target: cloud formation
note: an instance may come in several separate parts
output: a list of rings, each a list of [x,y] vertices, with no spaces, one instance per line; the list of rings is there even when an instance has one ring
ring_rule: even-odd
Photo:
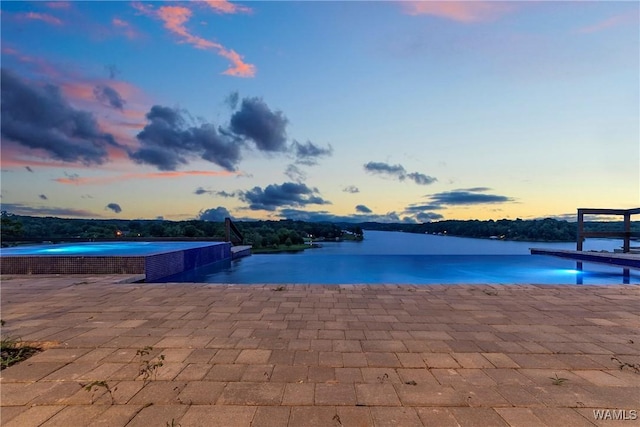
[[[421,212],[417,214],[416,213],[415,218],[416,220],[423,223],[440,220],[444,218],[443,215],[437,213],[429,212]]]
[[[375,162],[371,161],[364,165],[365,171],[375,174],[391,176],[401,181],[408,179],[413,181],[419,185],[430,185],[438,180],[435,178],[421,173],[415,172],[407,173],[406,169],[401,164],[392,165],[382,162]]]
[[[198,219],[201,220],[215,222],[220,222],[224,221],[226,217],[232,218],[229,212],[226,208],[220,206],[218,207],[205,210],[201,210],[198,215]]]
[[[636,13],[628,14],[624,14],[613,16],[597,23],[589,26],[583,27],[577,30],[578,33],[588,34],[597,32],[624,25],[637,25],[638,17],[637,10]]]
[[[453,191],[438,193],[426,196],[430,199],[430,203],[445,205],[464,205],[487,204],[502,203],[514,201],[514,199],[506,196],[490,194],[484,194],[491,189],[484,187],[476,187],[474,188],[453,190]]]
[[[136,137],[141,143],[141,147],[137,150],[130,152],[129,156],[137,163],[154,165],[161,170],[170,171],[175,170],[181,165],[187,164],[189,160],[198,157],[218,165],[228,171],[235,171],[237,165],[241,159],[240,146],[234,141],[223,134],[218,133],[215,126],[208,123],[204,123],[197,126],[189,126],[181,110],[155,105],[146,116],[149,123],[144,128]]]
[[[274,184],[269,185],[263,189],[257,186],[250,190],[240,193],[240,199],[249,204],[249,209],[254,210],[262,210],[273,211],[282,207],[296,207],[312,204],[329,204],[330,202],[326,201],[319,196],[319,191],[315,188],[310,188],[301,183],[286,182],[281,185]]]
[[[399,164],[395,165],[391,165],[386,163],[380,162],[375,162],[371,161],[364,165],[365,170],[372,173],[386,174],[400,178],[406,174],[406,170],[403,166]]]
[[[96,85],[93,90],[94,95],[97,100],[106,105],[122,111],[124,107],[125,102],[118,92],[110,86],[106,85]]]
[[[251,8],[234,3],[232,3],[227,0],[204,0],[204,4],[205,3],[214,10],[219,13],[229,14],[242,13],[249,13],[252,11]]]
[[[238,194],[235,192],[227,192],[223,190],[221,191],[217,191],[213,193],[216,195],[222,197],[229,198],[236,197]]]
[[[65,178],[57,178],[53,181],[63,184],[84,185],[102,185],[128,181],[136,179],[174,179],[189,176],[206,176],[210,177],[227,176],[234,175],[226,171],[195,171],[170,171],[162,172],[140,173],[127,173],[119,175],[114,175],[103,177],[81,177],[77,174],[69,174],[65,172]]]
[[[344,192],[350,193],[352,194],[359,193],[360,189],[359,191],[358,187],[351,185],[350,185],[341,190]]]
[[[444,207],[440,205],[434,204],[414,204],[407,206],[404,211],[404,213],[408,213],[413,214],[426,211],[435,210],[439,210],[444,209]]]
[[[285,219],[297,220],[311,222],[339,222],[352,223],[375,222],[387,223],[408,222],[415,222],[413,219],[408,217],[400,218],[396,212],[389,212],[385,214],[372,214],[337,215],[326,211],[312,211],[312,212],[291,208],[285,208],[278,211],[278,216]]]
[[[366,206],[360,204],[355,207],[355,210],[360,213],[370,213],[373,211]]]
[[[116,213],[120,213],[122,210],[119,204],[115,203],[110,203],[104,208],[111,210]]]
[[[172,33],[178,36],[182,42],[189,44],[198,49],[207,50],[214,50],[218,55],[223,57],[230,61],[232,65],[226,70],[222,74],[240,77],[255,77],[256,68],[254,65],[244,62],[243,57],[233,50],[228,49],[219,43],[208,40],[193,34],[185,27],[192,16],[192,10],[184,6],[161,6],[156,12],[151,5],[145,3],[135,2],[131,5],[141,13],[158,18],[163,21],[164,27]]]
[[[111,22],[118,32],[122,32],[126,37],[132,40],[141,37],[138,33],[132,26],[129,22],[123,20],[118,18],[113,18]]]
[[[199,195],[207,194],[212,195],[228,198],[236,197],[238,194],[235,192],[228,192],[223,190],[221,191],[208,190],[203,188],[204,187],[198,187],[194,192],[194,194]]]
[[[310,165],[317,165],[317,158],[325,156],[331,156],[333,152],[332,146],[330,145],[326,148],[321,147],[312,143],[311,141],[307,141],[306,143],[302,144],[294,140],[292,146],[294,153],[296,157],[296,162],[301,164]]]
[[[305,181],[307,177],[306,173],[305,173],[296,166],[290,163],[284,173],[288,177],[293,181],[295,181],[299,183]]]
[[[239,101],[239,94],[236,90],[227,96],[224,101],[224,105],[225,103],[232,111],[236,109]]]
[[[108,160],[107,146],[120,147],[113,135],[101,131],[95,118],[91,113],[74,109],[63,97],[58,87],[53,85],[38,86],[27,82],[3,68],[1,72],[1,104],[2,114],[1,133],[3,138],[34,150],[41,150],[54,159],[69,162],[79,162],[86,165],[101,164]]]
[[[430,222],[434,220],[439,220],[444,218],[444,216],[438,213],[432,212],[430,211],[445,209],[445,207],[441,205],[437,204],[412,204],[404,208],[403,214],[413,218],[419,222],[425,223],[426,222]]]
[[[260,151],[273,152],[281,152],[287,150],[286,141],[287,137],[286,132],[286,128],[288,120],[281,111],[272,111],[261,98],[253,97],[255,98],[243,98],[240,109],[232,115],[230,123],[231,129],[234,133],[254,142],[256,146]]]
[[[424,174],[416,172],[412,172],[407,174],[406,177],[407,178],[414,181],[416,184],[421,185],[428,185],[436,181],[437,181],[437,179],[433,177],[428,176]]]
[[[429,15],[464,23],[471,23],[489,21],[495,20],[512,9],[514,5],[509,5],[504,2],[486,1],[476,0],[474,1],[402,1],[401,4],[406,13],[410,15]]]
[[[18,203],[2,203],[2,209],[17,215],[38,216],[72,217],[93,218],[102,217],[102,215],[92,212],[86,210],[71,208],[69,208],[25,205]]]
[[[48,2],[44,3],[46,7],[53,9],[67,9],[71,7],[71,3],[67,1],[50,1],[52,2]]]
[[[37,20],[53,25],[60,26],[64,23],[59,19],[51,15],[47,14],[31,12],[26,13],[20,16],[31,20]]]

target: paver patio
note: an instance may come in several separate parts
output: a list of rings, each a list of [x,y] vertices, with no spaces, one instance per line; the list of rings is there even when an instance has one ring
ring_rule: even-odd
[[[1,304],[4,334],[44,344],[46,351],[1,372],[1,426],[336,426],[640,426],[640,365],[640,286],[514,285],[244,285],[127,283],[127,276],[6,276],[2,277]],[[152,365],[163,356],[162,365],[153,371],[146,382],[139,374],[143,358]],[[593,410],[611,410],[607,420],[597,420]],[[94,381],[101,382],[91,393],[82,387]],[[143,356],[135,354],[146,346],[153,347]]]

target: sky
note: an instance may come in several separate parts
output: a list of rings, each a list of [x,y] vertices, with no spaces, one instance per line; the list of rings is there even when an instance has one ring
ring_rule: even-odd
[[[636,1],[421,2],[393,1],[241,1],[212,0],[199,2],[85,1],[2,1],[1,6],[1,209],[12,214],[77,218],[204,220],[288,219],[348,221],[425,222],[441,220],[575,218],[577,207],[629,209],[640,206],[640,7]]]

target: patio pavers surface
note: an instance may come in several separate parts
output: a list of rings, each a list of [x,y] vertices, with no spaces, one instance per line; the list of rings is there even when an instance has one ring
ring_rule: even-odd
[[[44,344],[46,350],[0,373],[0,425],[9,426],[103,425],[108,426],[168,425],[195,426],[447,426],[640,425],[640,355],[640,286],[634,285],[575,286],[571,285],[247,285],[127,283],[127,276],[3,276],[1,300],[3,335]],[[593,410],[609,410],[624,420],[597,420]],[[146,380],[139,374],[150,363],[161,362]],[[104,382],[89,393],[84,387],[93,381]]]

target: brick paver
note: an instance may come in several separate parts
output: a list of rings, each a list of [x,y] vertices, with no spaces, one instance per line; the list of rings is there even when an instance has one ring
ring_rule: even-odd
[[[276,293],[274,285],[155,284],[127,283],[122,276],[15,276],[2,278],[2,334],[44,344],[47,350],[0,373],[1,426],[54,426],[58,425],[133,426],[159,425],[204,426],[448,426],[632,425],[638,420],[596,421],[593,410],[625,411],[627,418],[640,411],[640,374],[633,369],[640,361],[640,287],[633,285],[590,286],[560,285],[467,285],[445,286],[381,285],[288,285]],[[145,381],[141,372],[159,362]],[[148,345],[148,355],[138,353]]]

